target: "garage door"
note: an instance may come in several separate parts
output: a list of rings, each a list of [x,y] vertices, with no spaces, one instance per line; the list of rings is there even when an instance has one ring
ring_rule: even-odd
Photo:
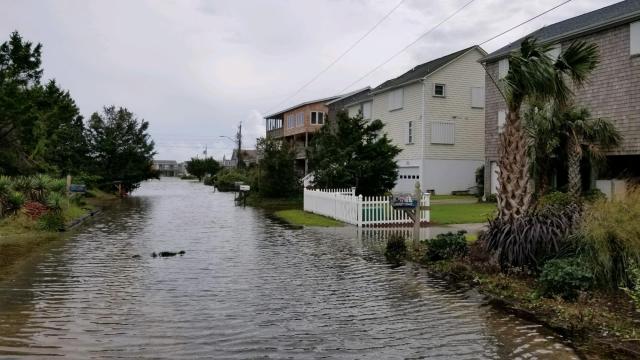
[[[420,180],[419,167],[399,167],[399,174],[394,191],[397,192],[403,192],[412,193],[415,188],[415,183]]]

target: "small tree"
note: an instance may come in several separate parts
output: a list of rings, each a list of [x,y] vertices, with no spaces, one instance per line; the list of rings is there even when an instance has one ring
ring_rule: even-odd
[[[221,167],[219,163],[211,157],[202,159],[194,158],[186,162],[186,169],[188,173],[192,175],[197,177],[200,182],[207,174],[212,176],[218,173]]]
[[[103,108],[103,114],[94,113],[91,117],[87,131],[93,165],[93,173],[101,177],[106,189],[114,189],[110,184],[121,183],[123,192],[129,193],[137,188],[142,181],[157,177],[152,168],[152,161],[155,154],[154,143],[147,132],[149,123],[143,120],[139,120],[129,111],[125,108],[118,108],[112,106]]]
[[[384,125],[381,120],[364,121],[361,114],[351,118],[343,111],[338,113],[335,125],[330,122],[323,126],[311,143],[308,153],[310,168],[314,173],[314,186],[329,188],[356,186],[358,194],[370,196],[375,195],[381,195],[393,188],[398,174],[395,158],[401,151],[397,146],[393,145],[387,135],[382,132]]]
[[[281,140],[269,138],[259,138],[257,142],[257,149],[262,157],[259,162],[258,167],[258,182],[254,185],[262,196],[266,197],[277,198],[289,197],[300,192],[300,187],[299,180],[296,174],[294,165],[295,161],[295,153],[292,147]]]

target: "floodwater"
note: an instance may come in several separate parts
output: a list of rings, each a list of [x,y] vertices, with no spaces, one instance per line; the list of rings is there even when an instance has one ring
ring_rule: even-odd
[[[327,358],[350,359],[512,359],[519,358],[558,359],[576,358],[570,348],[542,328],[491,309],[474,290],[454,289],[412,264],[394,268],[386,264],[375,241],[358,235],[355,228],[293,230],[276,222],[261,210],[234,206],[232,194],[214,193],[211,188],[193,182],[165,179],[144,184],[133,196],[76,231],[67,239],[53,243],[0,278],[0,358],[51,358],[58,356],[74,359],[196,359],[270,359]],[[186,255],[169,258],[151,258],[151,252],[186,250]]]

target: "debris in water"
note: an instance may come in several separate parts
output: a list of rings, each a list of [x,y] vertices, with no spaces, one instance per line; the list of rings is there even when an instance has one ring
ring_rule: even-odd
[[[185,254],[185,252],[186,251],[182,250],[178,252],[168,251],[162,251],[158,253],[154,252],[152,253],[152,257],[156,258],[157,257],[172,257],[178,255],[180,255],[181,256]]]

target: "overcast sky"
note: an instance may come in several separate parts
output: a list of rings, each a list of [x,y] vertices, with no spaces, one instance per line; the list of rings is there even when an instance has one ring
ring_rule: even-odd
[[[264,135],[262,115],[310,99],[329,96],[337,93],[414,40],[470,0],[406,0],[358,46],[309,87],[287,102],[282,102],[336,58],[398,4],[401,0],[229,0],[225,1],[183,0],[108,0],[100,1],[70,0],[0,0],[0,34],[5,42],[12,30],[18,30],[26,40],[43,43],[43,62],[46,79],[54,78],[73,95],[85,117],[107,105],[125,106],[139,117],[150,122],[150,132],[157,145],[158,159],[185,160],[203,151],[206,145],[214,157],[229,156],[233,143],[219,135],[234,136],[238,122],[242,121],[245,145],[254,146],[256,137]],[[349,89],[374,86],[418,64],[481,42],[563,1],[559,0],[475,0],[471,5],[388,64]],[[574,0],[556,10],[482,46],[490,52],[540,27],[617,2],[613,0]]]

